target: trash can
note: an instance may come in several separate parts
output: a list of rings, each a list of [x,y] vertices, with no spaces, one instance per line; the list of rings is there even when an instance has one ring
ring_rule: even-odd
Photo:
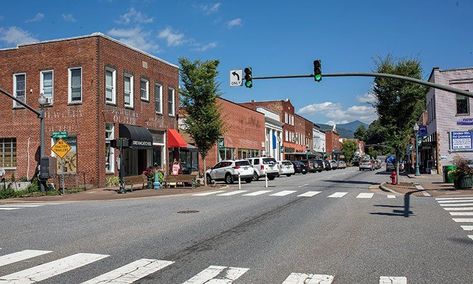
[[[443,166],[443,182],[446,183],[453,183],[453,179],[448,176],[448,172],[456,169],[456,166],[454,165],[446,165],[448,166]]]

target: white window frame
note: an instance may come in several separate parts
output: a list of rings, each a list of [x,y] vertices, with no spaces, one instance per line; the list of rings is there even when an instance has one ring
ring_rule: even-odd
[[[16,99],[17,95],[17,78],[15,78],[19,75],[24,75],[25,79],[25,84],[24,89],[25,87],[24,94],[24,101],[23,101],[26,105],[27,95],[27,80],[26,82],[27,78],[26,73],[17,73],[13,74],[13,95]],[[15,101],[13,101],[13,107],[16,108],[22,108],[25,107],[19,104]]]
[[[82,67],[70,67],[72,68],[68,68],[68,104],[78,104],[82,103],[83,99],[83,91],[82,93],[83,87],[83,76]],[[71,86],[72,80],[72,73],[71,71],[75,69],[80,69],[81,80],[80,91],[80,100],[76,101],[72,101],[72,84]]]
[[[108,67],[106,67],[105,70],[105,81],[104,79],[105,87],[105,100],[106,104],[111,104],[115,105],[116,103],[116,70],[112,68]],[[112,73],[111,100],[108,100],[107,95],[107,79],[106,81],[107,76],[107,72],[111,72]]]
[[[172,90],[172,113],[170,112],[169,105],[169,100],[168,103],[168,115],[172,117],[176,116],[175,115],[176,108],[175,101],[176,101],[175,98],[175,89],[170,87],[168,87],[168,101],[169,99],[169,90]]]
[[[107,174],[111,174],[115,173],[115,161],[114,148],[112,147],[110,147],[110,151],[109,156],[110,157],[109,161],[111,164],[111,169],[110,169],[106,167],[105,170]],[[114,139],[114,135],[115,127],[113,123],[106,123],[105,126],[105,130],[106,134],[108,132],[107,127],[107,125],[111,125],[112,127],[110,131],[111,135],[107,138],[106,136],[105,143],[107,148],[107,143],[111,143],[109,142]],[[104,158],[107,159],[107,157]]]
[[[284,121],[287,125],[288,123],[288,114],[289,113],[285,112],[285,117]]]
[[[133,75],[128,74],[124,74],[123,81],[123,92],[124,106],[126,107],[133,108],[134,106],[134,79]],[[125,98],[126,95],[125,90],[125,79],[128,78],[130,79],[130,103],[128,104],[126,103]]]
[[[156,97],[160,96],[159,97],[160,101],[159,107],[160,107],[159,111],[156,111],[157,114],[163,114],[163,85],[158,83],[155,83],[155,88],[154,86],[155,94],[155,111],[156,109]],[[159,86],[159,94],[156,93],[156,87]]]
[[[140,78],[140,96],[141,100],[149,102],[149,80],[144,78]],[[142,93],[141,90],[142,92],[141,84],[142,82],[146,82],[146,95],[145,99],[142,95]]]
[[[45,96],[47,100],[49,99],[46,104],[51,105],[53,104],[54,98],[54,70],[44,70],[40,71],[40,93],[44,94],[44,73],[51,73],[51,98],[49,98]]]

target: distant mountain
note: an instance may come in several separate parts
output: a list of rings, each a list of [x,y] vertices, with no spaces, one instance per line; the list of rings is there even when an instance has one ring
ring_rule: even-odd
[[[336,129],[340,136],[340,137],[345,138],[352,138],[354,137],[354,133],[356,130],[360,125],[364,125],[367,129],[369,125],[358,120],[355,121],[343,124],[338,124],[336,125]],[[322,130],[329,130],[334,129],[332,125],[316,123],[321,127]]]

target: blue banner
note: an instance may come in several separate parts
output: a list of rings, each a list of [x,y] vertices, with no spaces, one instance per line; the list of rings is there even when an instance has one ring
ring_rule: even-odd
[[[274,131],[272,137],[273,142],[272,145],[272,149],[277,149],[277,139]]]

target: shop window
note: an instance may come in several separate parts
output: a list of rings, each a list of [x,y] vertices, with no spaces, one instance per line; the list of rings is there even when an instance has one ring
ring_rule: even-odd
[[[82,68],[78,67],[79,68],[71,68],[68,70],[69,74],[68,79],[68,102],[71,103],[78,103],[82,102]]]
[[[14,74],[13,81],[13,91],[14,97],[23,102],[24,103],[26,103],[26,76],[25,72],[20,74]],[[23,107],[15,101],[14,102],[13,106],[16,107]]]
[[[141,100],[148,101],[149,101],[149,81],[146,79],[142,78],[140,81],[140,94]]]
[[[155,109],[156,113],[161,114],[162,114],[163,110],[162,97],[162,85],[156,83],[155,86]]]
[[[168,112],[169,116],[175,116],[175,90],[172,88],[168,88]]]
[[[457,115],[468,115],[469,113],[469,98],[465,96],[456,94],[456,103]]]
[[[53,103],[54,91],[54,74],[52,70],[49,70],[45,71],[41,71],[40,76],[40,93],[42,93],[46,99],[46,104],[51,104]]]
[[[114,125],[111,123],[107,123],[105,126],[105,146],[106,144],[105,151],[106,151],[105,156],[106,161],[105,164],[105,168],[107,173],[114,173],[115,169],[114,164],[114,149],[111,145],[111,140],[115,139],[114,138]]]
[[[133,76],[125,74],[124,77],[124,106],[127,107],[133,108],[134,103],[133,86]]]
[[[110,68],[106,68],[105,73],[105,91],[106,103],[115,104],[116,102],[116,72],[115,70]]]
[[[70,145],[71,149],[64,157],[63,159],[64,165],[64,173],[67,174],[73,174],[77,173],[77,137],[72,135],[67,138],[62,138]],[[58,157],[57,166],[57,173],[59,174],[63,172],[61,162],[59,158]],[[56,138],[52,138],[51,142],[51,146],[55,144],[57,140]],[[52,153],[51,151],[51,157],[56,157],[56,156],[53,151]]]
[[[17,166],[17,149],[16,138],[0,138],[0,168],[16,168]]]

